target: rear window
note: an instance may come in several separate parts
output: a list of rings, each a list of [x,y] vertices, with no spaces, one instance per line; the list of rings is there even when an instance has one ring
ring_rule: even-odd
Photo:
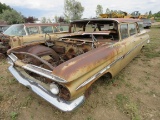
[[[60,31],[67,32],[69,31],[69,25],[59,25],[61,26],[57,26],[57,27]]]
[[[138,22],[139,29],[141,32],[144,28],[143,27],[143,22]]]
[[[27,31],[29,35],[34,34],[39,34],[39,30],[38,27],[27,27]]]
[[[53,31],[52,26],[41,26],[42,33],[53,33]]]
[[[130,23],[128,27],[129,29],[129,33],[131,37],[133,35],[136,34],[136,24],[132,23]]]

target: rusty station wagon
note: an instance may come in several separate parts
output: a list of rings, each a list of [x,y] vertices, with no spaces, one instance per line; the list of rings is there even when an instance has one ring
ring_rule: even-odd
[[[10,26],[5,32],[0,34],[0,53],[6,53],[6,51],[10,48],[11,48],[24,45],[33,43],[34,42],[38,42],[36,41],[43,43],[48,39],[54,39],[58,37],[62,36],[68,32],[69,25],[65,24],[53,23],[55,24],[45,23],[26,23],[22,24],[15,24]]]
[[[37,44],[27,45],[11,49],[8,52],[8,60],[11,65],[9,68],[9,70],[18,81],[22,84],[30,88],[37,94],[53,105],[59,109],[63,111],[71,111],[78,107],[86,98],[88,96],[91,85],[99,78],[103,76],[111,78],[113,77],[123,68],[139,53],[142,48],[149,40],[149,36],[143,28],[143,22],[137,19],[133,19],[115,18],[114,19],[108,18],[102,19],[89,19],[74,21],[71,23],[69,31],[72,33],[68,36],[62,37],[57,40],[51,41],[47,41],[43,44]]]

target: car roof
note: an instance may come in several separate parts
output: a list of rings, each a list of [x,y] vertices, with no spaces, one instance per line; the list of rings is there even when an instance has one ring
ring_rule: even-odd
[[[67,25],[69,24],[57,23],[25,23],[21,24],[12,24],[15,25],[19,25],[32,26],[56,26],[63,25]]]
[[[4,27],[9,26],[11,25],[0,25],[0,27]]]
[[[50,26],[56,26],[60,24],[56,23],[24,23],[25,26],[47,26],[45,25]]]
[[[139,19],[127,18],[97,18],[93,19],[88,19],[76,20],[70,23],[86,22],[89,21],[87,22],[92,21],[96,21],[94,22],[99,21],[110,21],[120,23],[129,23],[143,21]]]

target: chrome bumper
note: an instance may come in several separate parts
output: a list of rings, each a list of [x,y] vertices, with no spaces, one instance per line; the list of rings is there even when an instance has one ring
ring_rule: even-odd
[[[66,111],[71,111],[78,107],[85,99],[85,97],[84,96],[80,96],[80,97],[72,101],[66,101],[62,99],[61,99],[54,95],[49,91],[44,88],[40,85],[35,82],[34,82],[30,80],[24,76],[11,65],[8,69],[9,69],[9,70],[12,74],[19,82],[20,83],[30,88],[37,94],[43,98],[57,108],[63,111],[68,112]]]

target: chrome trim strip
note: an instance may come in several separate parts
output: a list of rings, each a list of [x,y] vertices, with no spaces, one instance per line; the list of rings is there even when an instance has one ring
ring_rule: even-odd
[[[35,82],[34,82],[23,75],[17,70],[12,66],[11,65],[8,69],[17,80],[17,81],[25,86],[26,86],[32,89],[32,91],[33,91],[38,95],[40,96],[48,102],[50,103],[57,108],[65,112],[74,110],[76,108],[83,103],[85,99],[84,95],[83,95],[76,99],[71,101],[66,101],[62,99],[61,99],[57,96],[53,95],[50,91],[46,90],[44,87],[39,84]]]
[[[102,74],[111,67],[109,66],[106,67],[99,72],[95,74],[95,75],[91,77],[86,81],[81,84],[81,85],[76,88],[76,90],[77,90],[89,83],[97,77]]]
[[[37,74],[45,77],[57,82],[63,83],[67,83],[67,81],[51,73],[53,72],[44,68],[40,67],[30,64],[27,64],[23,66],[20,66],[26,70],[33,72]],[[12,60],[14,64],[18,59],[12,52],[10,55],[8,55],[11,60]],[[11,61],[10,62],[11,64]]]
[[[12,53],[9,55],[8,55],[13,62],[17,61],[19,59]]]
[[[52,74],[52,71],[45,69],[41,67],[36,66],[31,64],[27,64],[24,66],[21,67],[23,68],[30,71],[45,77],[57,82],[63,83],[67,83],[67,81],[59,77]]]
[[[149,40],[145,40],[143,41],[138,44],[133,48],[125,54],[124,55],[119,57],[119,58],[115,60],[107,66],[91,77],[80,85],[76,88],[76,90],[80,89],[80,88],[85,86],[85,85],[89,83],[102,74],[107,70],[110,69],[111,65],[112,66],[120,60],[124,58],[132,52],[132,51],[145,42]]]

